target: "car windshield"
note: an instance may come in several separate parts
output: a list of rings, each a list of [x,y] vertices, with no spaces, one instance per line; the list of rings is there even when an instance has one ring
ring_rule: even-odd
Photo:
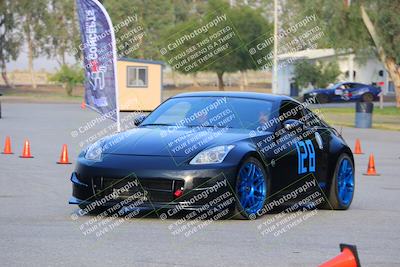
[[[272,109],[272,102],[263,100],[229,97],[180,97],[167,100],[146,118],[140,126],[156,125],[161,126],[196,127],[225,127],[232,128],[255,129],[260,126],[264,126],[265,131],[268,129],[267,124],[270,118]]]

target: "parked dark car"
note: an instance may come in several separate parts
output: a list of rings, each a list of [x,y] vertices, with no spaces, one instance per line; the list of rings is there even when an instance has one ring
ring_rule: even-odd
[[[315,97],[318,103],[339,102],[353,102],[357,101],[370,102],[375,101],[379,99],[379,94],[381,93],[381,89],[373,86],[360,83],[350,82],[341,82],[343,83],[338,83],[333,86],[329,88],[323,89],[315,89],[304,92],[303,99],[305,102],[307,99]]]

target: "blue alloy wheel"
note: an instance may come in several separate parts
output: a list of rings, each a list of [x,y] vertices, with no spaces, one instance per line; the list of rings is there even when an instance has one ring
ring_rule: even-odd
[[[352,165],[349,159],[347,158],[343,158],[340,163],[336,178],[337,182],[338,197],[340,202],[343,206],[348,206],[351,201],[353,197],[354,189],[354,173]]]
[[[267,186],[263,171],[257,164],[252,161],[249,161],[242,166],[239,172],[239,180],[237,186],[237,190],[238,198],[243,209],[245,213],[250,214],[256,214],[259,210],[263,208],[266,199],[267,193]]]

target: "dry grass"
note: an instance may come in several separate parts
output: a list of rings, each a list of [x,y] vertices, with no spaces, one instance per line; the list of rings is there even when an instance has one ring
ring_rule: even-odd
[[[400,131],[400,109],[395,107],[385,107],[381,109],[375,107],[373,113],[372,120],[372,124],[373,128],[389,130]],[[321,111],[325,120],[332,125],[337,126],[343,126],[354,127],[355,123],[355,109],[351,107],[344,107],[342,108],[319,108]]]

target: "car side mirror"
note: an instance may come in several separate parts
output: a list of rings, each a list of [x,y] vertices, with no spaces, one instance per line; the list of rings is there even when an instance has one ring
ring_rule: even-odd
[[[134,122],[135,126],[139,126],[146,118],[148,116],[144,115],[141,115],[139,116],[134,119]]]
[[[299,120],[291,119],[287,119],[289,120],[284,121],[283,126],[287,131],[295,130],[304,126],[304,123]]]

